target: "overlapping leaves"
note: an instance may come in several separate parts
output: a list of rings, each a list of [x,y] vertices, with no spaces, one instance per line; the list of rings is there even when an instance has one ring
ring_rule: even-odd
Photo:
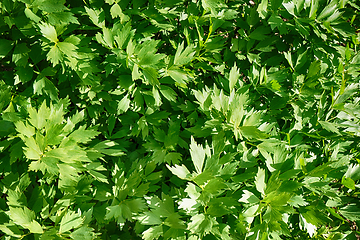
[[[207,0],[195,1],[45,1],[5,0],[0,5],[0,158],[0,188],[3,194],[0,203],[0,222],[1,238],[72,239],[289,239],[357,239],[359,232],[359,162],[358,158],[359,118],[359,7],[357,2],[332,0],[242,1]]]

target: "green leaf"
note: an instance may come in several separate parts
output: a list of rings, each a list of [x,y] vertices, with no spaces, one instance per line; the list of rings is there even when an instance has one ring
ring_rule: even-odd
[[[294,69],[292,58],[291,52],[284,52],[285,59],[287,60],[291,68]],[[277,82],[276,79],[275,81]]]
[[[61,219],[59,232],[62,233],[69,231],[72,229],[78,228],[83,222],[84,219],[77,213],[73,211],[69,210],[68,210],[65,215]]]
[[[33,233],[42,234],[43,232],[42,226],[36,221],[34,220],[28,225],[27,226],[27,227],[31,233]]]
[[[114,205],[116,206],[111,206],[107,207],[107,212],[105,216],[106,221],[107,220],[111,220],[109,219],[115,218],[117,222],[124,222],[124,220],[122,212],[122,205]]]
[[[227,186],[221,178],[212,178],[206,185],[204,189],[204,191],[205,191],[214,195],[220,194],[222,190],[227,188]]]
[[[113,42],[114,40],[113,35],[110,29],[106,28],[105,26],[102,30],[103,30],[103,38],[105,42],[105,45],[110,48],[113,48]]]
[[[251,139],[264,139],[269,137],[270,136],[264,133],[254,126],[241,126],[240,129],[241,134],[245,137]]]
[[[125,26],[122,27],[120,31],[119,31],[115,34],[114,39],[117,43],[119,49],[123,49],[123,47],[126,42],[131,35],[134,31],[131,30],[131,26],[129,21]]]
[[[262,26],[261,27],[255,28],[255,30],[248,36],[252,39],[257,40],[261,40],[259,41],[266,39],[267,37],[266,35],[270,33],[271,31],[272,30],[268,27]]]
[[[85,6],[85,8],[86,12],[93,23],[100,28],[104,28],[105,26],[105,19],[101,16],[99,15],[103,13],[102,9],[100,10],[96,10],[89,8]]]
[[[28,108],[29,117],[29,121],[32,125],[38,129],[40,129],[44,128],[46,123],[46,119],[48,119],[49,118],[50,110],[46,105],[46,102],[44,101],[38,111],[37,111],[32,107]]]
[[[122,15],[123,17],[123,14],[120,6],[117,3],[115,4],[111,7],[110,11],[112,18],[120,17],[120,19]]]
[[[174,58],[174,65],[184,65],[190,62],[191,62],[194,57],[195,53],[195,50],[193,45],[189,45],[184,49],[184,42],[182,42],[182,43],[178,45]]]
[[[350,189],[355,190],[355,183],[353,179],[349,178],[348,178],[344,176],[341,181],[341,185],[342,184],[346,187]]]
[[[0,120],[0,126],[2,126],[2,128],[0,130],[0,137],[6,136],[11,133],[14,132],[15,128],[14,129],[14,124],[12,122],[4,120]],[[24,125],[23,127],[25,127]]]
[[[310,237],[314,237],[313,236],[315,233],[317,229],[317,227],[313,224],[307,221],[307,220],[301,213],[300,215],[300,227],[302,230],[306,230],[307,232],[310,236]]]
[[[56,43],[58,42],[57,33],[54,26],[51,25],[43,22],[38,25],[43,36],[52,42]]]
[[[296,195],[292,197],[291,197],[289,201],[289,204],[292,206],[297,207],[309,205],[309,203],[305,201],[304,197],[301,195]]]
[[[57,45],[53,45],[55,46],[52,46],[50,50],[47,54],[47,60],[50,60],[54,67],[56,65],[63,60],[63,55],[59,48],[58,49]]]
[[[348,169],[345,174],[344,177],[349,178],[350,178],[354,181],[356,181],[360,179],[360,165],[358,164],[353,164],[349,165]]]
[[[111,156],[120,156],[124,154],[124,152],[120,149],[123,149],[119,144],[113,141],[107,140],[101,142],[96,144],[93,148],[97,151],[104,154]]]
[[[28,122],[25,122],[25,125],[24,122],[20,121],[17,122],[15,122],[16,131],[22,134],[27,137],[32,137],[35,133],[35,128],[28,124]]]
[[[166,165],[169,170],[175,175],[179,177],[181,179],[188,179],[191,175],[189,171],[186,167],[185,165],[180,165],[182,166],[176,165],[173,167],[172,167],[168,165]]]
[[[328,3],[330,4],[327,4],[320,14],[317,16],[317,20],[321,20],[332,15],[337,8],[338,7],[337,5],[337,1],[332,1],[330,2]]]
[[[33,159],[35,160],[40,159],[43,153],[40,148],[39,146],[33,137],[30,137],[25,139],[25,145],[27,146],[24,150],[25,156],[29,159]]]
[[[159,107],[162,103],[162,102],[159,91],[158,90],[154,85],[152,89],[152,94],[155,101],[155,106]]]
[[[4,58],[12,49],[13,43],[13,41],[5,39],[0,39],[0,58]]]
[[[48,13],[56,12],[60,12],[68,9],[63,5],[65,4],[65,0],[39,0],[35,2],[39,8],[40,9]]]
[[[195,199],[183,198],[179,203],[179,208],[182,209],[183,209],[188,212],[195,210],[197,207],[198,203]]]
[[[242,196],[238,201],[240,202],[249,203],[253,204],[251,203],[259,203],[260,201],[258,197],[251,192],[247,190],[243,190],[243,194]]]
[[[358,90],[359,85],[354,83],[347,86],[346,87],[342,93],[339,91],[336,95],[336,99],[334,103],[334,108],[339,108],[341,109],[342,104],[357,92]]]
[[[164,224],[172,228],[177,229],[184,229],[186,228],[184,222],[180,219],[181,217],[178,213],[174,213],[170,215],[165,219],[165,220]]]
[[[78,161],[83,162],[88,162],[90,161],[87,155],[86,151],[85,151],[81,148],[73,141],[68,141],[68,138],[65,138],[65,139],[58,148],[54,148],[46,152],[45,156],[47,157],[51,157],[59,159],[63,162],[68,163],[73,163]],[[75,169],[70,166],[64,165],[64,167],[69,168],[75,170]],[[68,146],[63,146],[61,145],[65,145],[68,144]]]
[[[231,68],[229,78],[229,85],[230,91],[231,93],[234,88],[237,82],[239,82],[239,79],[240,75],[239,70],[236,65],[236,63],[233,64],[235,65]]]
[[[295,5],[293,1],[288,1],[290,2],[283,3],[283,5],[290,14],[295,16],[295,11],[294,13],[295,7]]]
[[[69,137],[73,139],[77,142],[82,143],[87,143],[91,141],[93,139],[98,135],[100,134],[99,132],[93,129],[87,130],[89,129],[85,129],[85,126],[80,126],[80,127],[70,134]]]
[[[202,173],[202,170],[205,158],[205,150],[202,146],[197,144],[192,136],[191,137],[190,152],[192,161],[195,167],[195,169],[198,174]]]
[[[140,212],[146,209],[147,209],[147,205],[145,205],[145,201],[141,198],[137,198],[135,199],[129,200],[125,202],[127,206],[128,206],[131,211],[131,212],[136,213]],[[141,187],[140,187],[136,190],[138,191]],[[148,184],[145,185],[148,186]]]
[[[272,14],[270,18],[269,17],[268,22],[270,25],[272,30],[274,30],[276,27],[280,32],[280,34],[286,34],[288,31],[286,27],[285,23],[281,17],[275,14]]]
[[[178,69],[170,70],[170,68],[167,72],[172,79],[174,79],[177,83],[185,85],[189,79],[189,77],[187,73],[181,70],[176,70]]]
[[[21,83],[19,82],[25,83],[31,80],[33,76],[33,70],[30,66],[26,66],[24,67],[17,67],[17,68],[15,79],[15,83],[13,84]]]
[[[28,62],[29,54],[30,50],[27,45],[26,43],[20,43],[15,46],[14,51],[12,57],[13,63],[14,61],[17,66],[23,66],[23,67],[27,66]]]
[[[320,69],[320,63],[321,65],[320,61],[315,61],[311,63],[308,71],[307,78],[310,78],[315,76],[319,73]]]
[[[207,211],[207,214],[210,214],[211,216],[220,217],[231,213],[233,208],[234,208],[239,205],[237,201],[234,198],[230,197],[221,197],[217,198],[213,198],[209,203],[209,207]]]
[[[146,80],[152,85],[155,86],[160,85],[158,78],[158,73],[156,69],[149,67],[146,68],[142,70],[144,71],[142,71],[144,75]]]
[[[24,12],[27,17],[37,23],[39,23],[41,20],[41,18],[35,14],[33,12],[30,8],[25,8]]]
[[[78,48],[73,44],[68,42],[63,41],[65,42],[58,42],[57,46],[63,54],[64,54],[69,57],[76,57],[76,51],[74,51]]]
[[[347,219],[351,221],[359,221],[360,219],[360,208],[358,204],[351,203],[351,204],[346,205],[346,206],[339,209],[339,212]]]
[[[167,163],[178,164],[182,159],[182,155],[179,153],[175,152],[171,152],[167,154],[166,155],[164,159],[164,162]]]
[[[140,51],[138,53],[138,57],[140,61],[139,60],[139,65],[145,67],[143,66],[149,67],[154,66],[159,63],[160,60],[166,56],[163,54],[156,54],[157,49],[156,48],[157,44],[158,46],[159,41],[146,41],[146,42],[142,44]]]
[[[75,240],[80,239],[86,240],[90,240],[95,239],[96,235],[94,232],[94,229],[86,226],[82,226],[74,231],[70,234],[70,237]]]
[[[146,240],[150,240],[157,239],[161,236],[162,236],[163,232],[163,227],[160,225],[158,226],[151,227],[142,233],[142,239]]]
[[[192,216],[190,220],[192,221],[188,224],[188,230],[189,230],[193,233],[198,233],[201,237],[207,233],[211,231],[213,225],[213,221],[203,214],[199,214]]]
[[[265,194],[265,190],[266,186],[265,179],[265,170],[259,167],[258,170],[258,171],[255,178],[255,186],[258,192],[262,193],[263,197]]]
[[[54,83],[47,78],[46,77],[42,77],[34,82],[33,86],[34,90],[34,94],[42,95],[44,93],[52,99],[50,100],[58,100],[58,94],[59,90],[55,87]]]
[[[56,25],[67,24],[73,23],[74,24],[80,24],[78,20],[74,15],[72,12],[64,11],[66,12],[53,12],[49,14],[48,15],[48,22],[53,25],[56,26]]]
[[[105,175],[98,172],[94,170],[90,169],[89,172],[90,175],[94,177],[94,179],[98,180],[100,182],[109,183],[107,177]]]
[[[177,95],[175,91],[171,88],[167,86],[163,85],[160,86],[160,91],[163,96],[168,100],[174,102],[176,101],[176,97]]]
[[[268,0],[262,0],[260,4],[258,5],[257,12],[258,12],[260,17],[264,19],[266,18],[268,12],[267,10],[268,4]]]
[[[337,128],[335,124],[327,121],[319,121],[319,122],[323,128],[330,132],[333,132],[339,134],[337,135],[341,135],[341,134]]]
[[[9,211],[8,214],[12,221],[21,226],[25,226],[29,224],[35,219],[35,215],[34,212],[33,212],[26,207],[20,208],[9,207]]]
[[[31,233],[41,233],[44,231],[43,230],[40,224],[36,221],[35,220],[35,213],[26,207],[21,208],[17,208],[9,207],[10,210],[9,210],[8,214],[12,221],[17,224],[25,228],[30,230]]]
[[[318,10],[319,2],[321,1],[317,0],[311,0],[311,2],[309,3],[311,3],[310,7],[309,18],[314,19],[316,18],[316,14]]]
[[[1,225],[0,226],[0,230],[6,234],[13,237],[17,238],[21,238],[21,237],[23,233],[24,232],[20,231],[18,227],[14,224],[3,224]]]
[[[202,7],[207,11],[212,11],[210,12],[214,15],[217,15],[217,11],[218,9],[226,6],[223,0],[202,0],[201,3],[202,3]]]
[[[125,112],[129,109],[130,105],[130,100],[129,95],[125,95],[122,100],[121,99],[118,103],[117,110],[117,114],[119,115]]]

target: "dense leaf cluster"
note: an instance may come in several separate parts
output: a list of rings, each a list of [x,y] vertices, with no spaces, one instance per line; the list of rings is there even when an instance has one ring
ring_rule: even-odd
[[[0,239],[175,239],[179,240],[190,239],[355,239],[359,237],[360,215],[359,189],[360,185],[360,95],[359,4],[354,0],[85,0],[1,0],[0,8]]]

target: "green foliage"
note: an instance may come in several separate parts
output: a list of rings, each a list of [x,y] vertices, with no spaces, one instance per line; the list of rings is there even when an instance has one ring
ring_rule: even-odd
[[[358,239],[360,234],[360,159],[360,100],[359,3],[353,0],[250,0],[159,0],[147,1],[113,0],[2,0],[0,8],[0,239],[172,239],[176,240],[221,239]]]

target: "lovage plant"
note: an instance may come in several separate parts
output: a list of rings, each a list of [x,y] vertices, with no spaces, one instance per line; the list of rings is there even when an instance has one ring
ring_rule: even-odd
[[[155,240],[246,239],[250,240],[297,239],[359,239],[360,235],[360,151],[360,61],[359,2],[354,0],[71,0],[1,0],[0,8],[0,239],[55,239],[134,239]]]

